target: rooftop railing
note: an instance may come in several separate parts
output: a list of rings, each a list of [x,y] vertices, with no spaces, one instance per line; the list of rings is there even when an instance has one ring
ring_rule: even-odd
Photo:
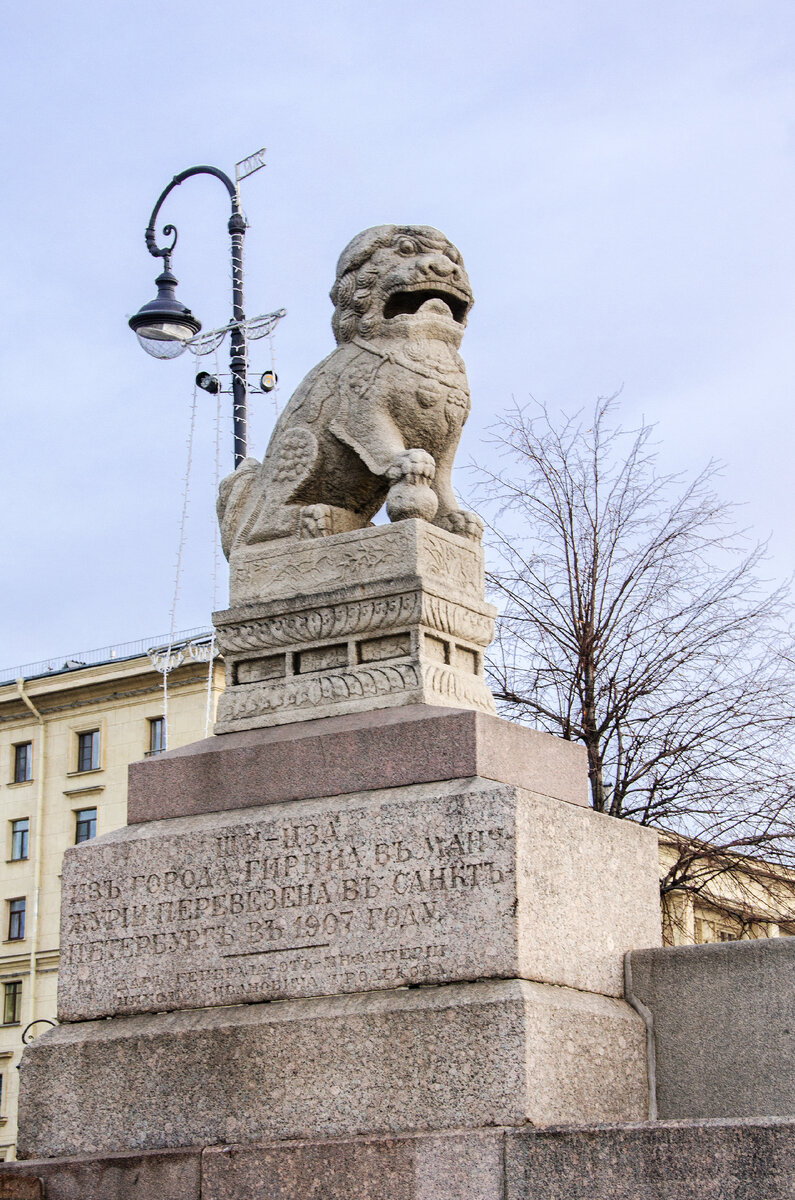
[[[148,655],[155,650],[165,652],[170,644],[172,651],[190,642],[195,643],[211,639],[213,632],[212,627],[198,627],[193,629],[180,631],[172,635],[167,634],[85,651],[78,651],[68,655],[56,655],[46,659],[0,670],[0,686],[13,682],[19,678],[32,679],[79,670],[86,667],[127,660]]]

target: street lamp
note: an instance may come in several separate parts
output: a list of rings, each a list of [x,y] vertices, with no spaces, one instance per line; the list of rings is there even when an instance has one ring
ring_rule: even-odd
[[[156,298],[143,306],[129,321],[142,347],[156,358],[176,358],[201,328],[201,322],[176,298],[175,289],[178,282],[171,270],[171,255],[177,242],[177,230],[171,223],[163,228],[163,236],[174,238],[169,245],[159,249],[155,234],[155,224],[163,203],[173,189],[194,175],[207,174],[217,178],[226,186],[231,202],[231,214],[228,225],[231,242],[233,301],[232,321],[220,334],[230,331],[230,365],[232,381],[235,468],[246,456],[247,383],[246,374],[246,323],[243,308],[243,239],[247,223],[241,212],[237,187],[223,171],[209,166],[196,166],[177,174],[160,196],[153,210],[145,235],[146,244],[151,256],[163,259],[163,270],[156,280],[158,291]]]

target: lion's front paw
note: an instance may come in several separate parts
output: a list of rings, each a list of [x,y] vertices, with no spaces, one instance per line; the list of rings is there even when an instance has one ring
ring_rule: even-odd
[[[330,536],[333,532],[333,515],[331,506],[323,504],[316,504],[303,507],[300,512],[298,536],[302,539],[316,538]]]
[[[484,529],[484,523],[476,514],[461,510],[447,513],[436,522],[437,526],[456,534],[477,542],[481,541]]]
[[[434,480],[436,467],[434,457],[424,450],[419,448],[412,448],[404,451],[396,455],[390,463],[386,471],[386,478],[393,484],[405,479],[411,485],[430,483]]]
[[[430,486],[435,475],[435,461],[430,454],[418,447],[397,454],[387,469],[386,476],[391,484],[386,500],[386,508],[391,522],[411,518],[422,518],[429,521],[433,519],[438,506],[438,498]]]

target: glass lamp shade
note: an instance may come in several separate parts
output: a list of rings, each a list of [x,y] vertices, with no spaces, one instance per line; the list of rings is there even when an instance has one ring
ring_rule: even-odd
[[[159,359],[172,359],[183,353],[186,348],[187,339],[191,337],[194,331],[173,321],[158,324],[152,323],[139,327],[135,332],[140,345],[149,354]]]
[[[187,341],[201,330],[201,323],[175,296],[176,279],[167,267],[157,279],[158,293],[156,298],[143,306],[128,322],[136,334],[140,344],[145,351],[156,358],[165,359],[175,358],[185,350]]]

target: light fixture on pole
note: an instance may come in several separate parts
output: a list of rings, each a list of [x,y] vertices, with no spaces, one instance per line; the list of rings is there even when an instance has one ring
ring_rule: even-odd
[[[174,237],[170,245],[161,248],[156,244],[155,225],[160,209],[172,190],[190,177],[201,174],[209,174],[219,179],[226,187],[230,197],[232,210],[228,225],[231,242],[232,276],[232,320],[227,327],[231,342],[230,365],[232,381],[235,468],[246,457],[247,386],[246,371],[246,323],[243,307],[243,239],[247,223],[241,212],[237,187],[223,171],[210,166],[196,166],[176,175],[160,196],[153,210],[145,235],[146,244],[151,256],[163,259],[163,270],[156,280],[158,296],[143,307],[128,321],[143,348],[156,358],[176,358],[201,328],[201,322],[176,298],[175,289],[178,281],[171,271],[171,257],[177,238],[177,230],[171,223],[163,228],[164,237]]]
[[[171,271],[167,256],[163,271],[156,279],[158,293],[156,298],[143,306],[129,322],[136,334],[143,349],[156,358],[167,359],[177,357],[185,350],[187,340],[201,330],[201,322],[176,298],[175,287],[178,281]]]

